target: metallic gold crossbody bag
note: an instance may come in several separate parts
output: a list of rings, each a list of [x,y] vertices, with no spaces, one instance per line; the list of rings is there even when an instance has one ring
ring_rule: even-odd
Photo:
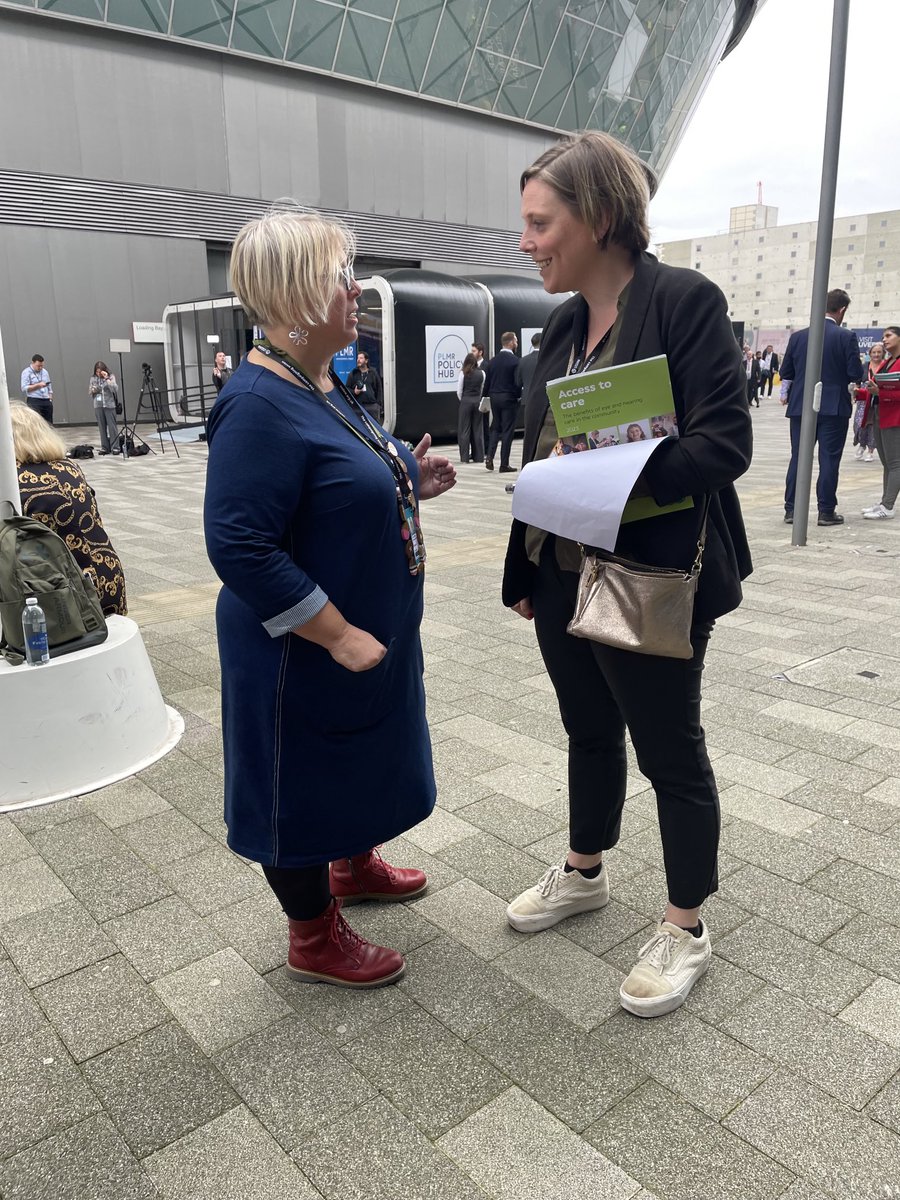
[[[690,638],[694,605],[706,535],[706,515],[705,511],[695,559],[689,571],[640,564],[602,551],[584,554],[573,617],[566,629],[570,634],[617,648],[643,654],[688,659],[694,654]]]

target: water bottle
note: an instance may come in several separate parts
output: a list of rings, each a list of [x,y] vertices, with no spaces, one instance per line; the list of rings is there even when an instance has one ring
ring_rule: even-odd
[[[50,661],[46,620],[44,612],[39,606],[35,597],[28,597],[22,616],[22,622],[25,645],[25,658],[28,665],[42,665]]]

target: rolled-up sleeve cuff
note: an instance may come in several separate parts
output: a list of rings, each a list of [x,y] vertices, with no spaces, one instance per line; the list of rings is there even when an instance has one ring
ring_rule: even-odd
[[[328,597],[321,588],[317,586],[314,591],[297,604],[284,612],[273,617],[263,622],[263,626],[272,638],[279,637],[306,623],[318,614],[328,602]]]

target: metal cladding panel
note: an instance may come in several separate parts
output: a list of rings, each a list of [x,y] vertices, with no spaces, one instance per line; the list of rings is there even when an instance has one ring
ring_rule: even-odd
[[[398,424],[397,436],[413,438],[428,430],[435,437],[454,436],[457,426],[458,402],[455,391],[437,392],[428,391],[425,334],[425,326],[473,326],[474,340],[486,343],[488,330],[488,299],[477,285],[460,277],[446,276],[427,271],[399,269],[381,273],[393,293]]]
[[[479,275],[467,277],[486,287],[492,296],[494,309],[494,346],[488,350],[488,356],[499,351],[501,334],[506,331],[515,332],[519,337],[522,327],[543,328],[552,312],[570,295],[552,295],[547,293],[539,280],[507,275]],[[530,346],[522,345],[519,353],[523,355],[530,351]]]
[[[230,243],[243,224],[267,210],[268,202],[249,198],[151,188],[108,181],[65,178],[21,172],[0,171],[0,224],[21,225],[140,234]],[[413,220],[382,214],[359,213],[323,208],[322,213],[345,220],[357,234],[359,254],[384,259],[431,260],[523,269],[528,263],[519,250],[516,232]]]

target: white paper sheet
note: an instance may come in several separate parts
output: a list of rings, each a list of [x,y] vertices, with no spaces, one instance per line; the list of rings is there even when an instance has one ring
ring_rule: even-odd
[[[610,551],[614,550],[624,507],[637,479],[649,458],[667,439],[650,439],[535,461],[524,467],[516,484],[512,507],[513,516],[526,523],[567,538]]]

